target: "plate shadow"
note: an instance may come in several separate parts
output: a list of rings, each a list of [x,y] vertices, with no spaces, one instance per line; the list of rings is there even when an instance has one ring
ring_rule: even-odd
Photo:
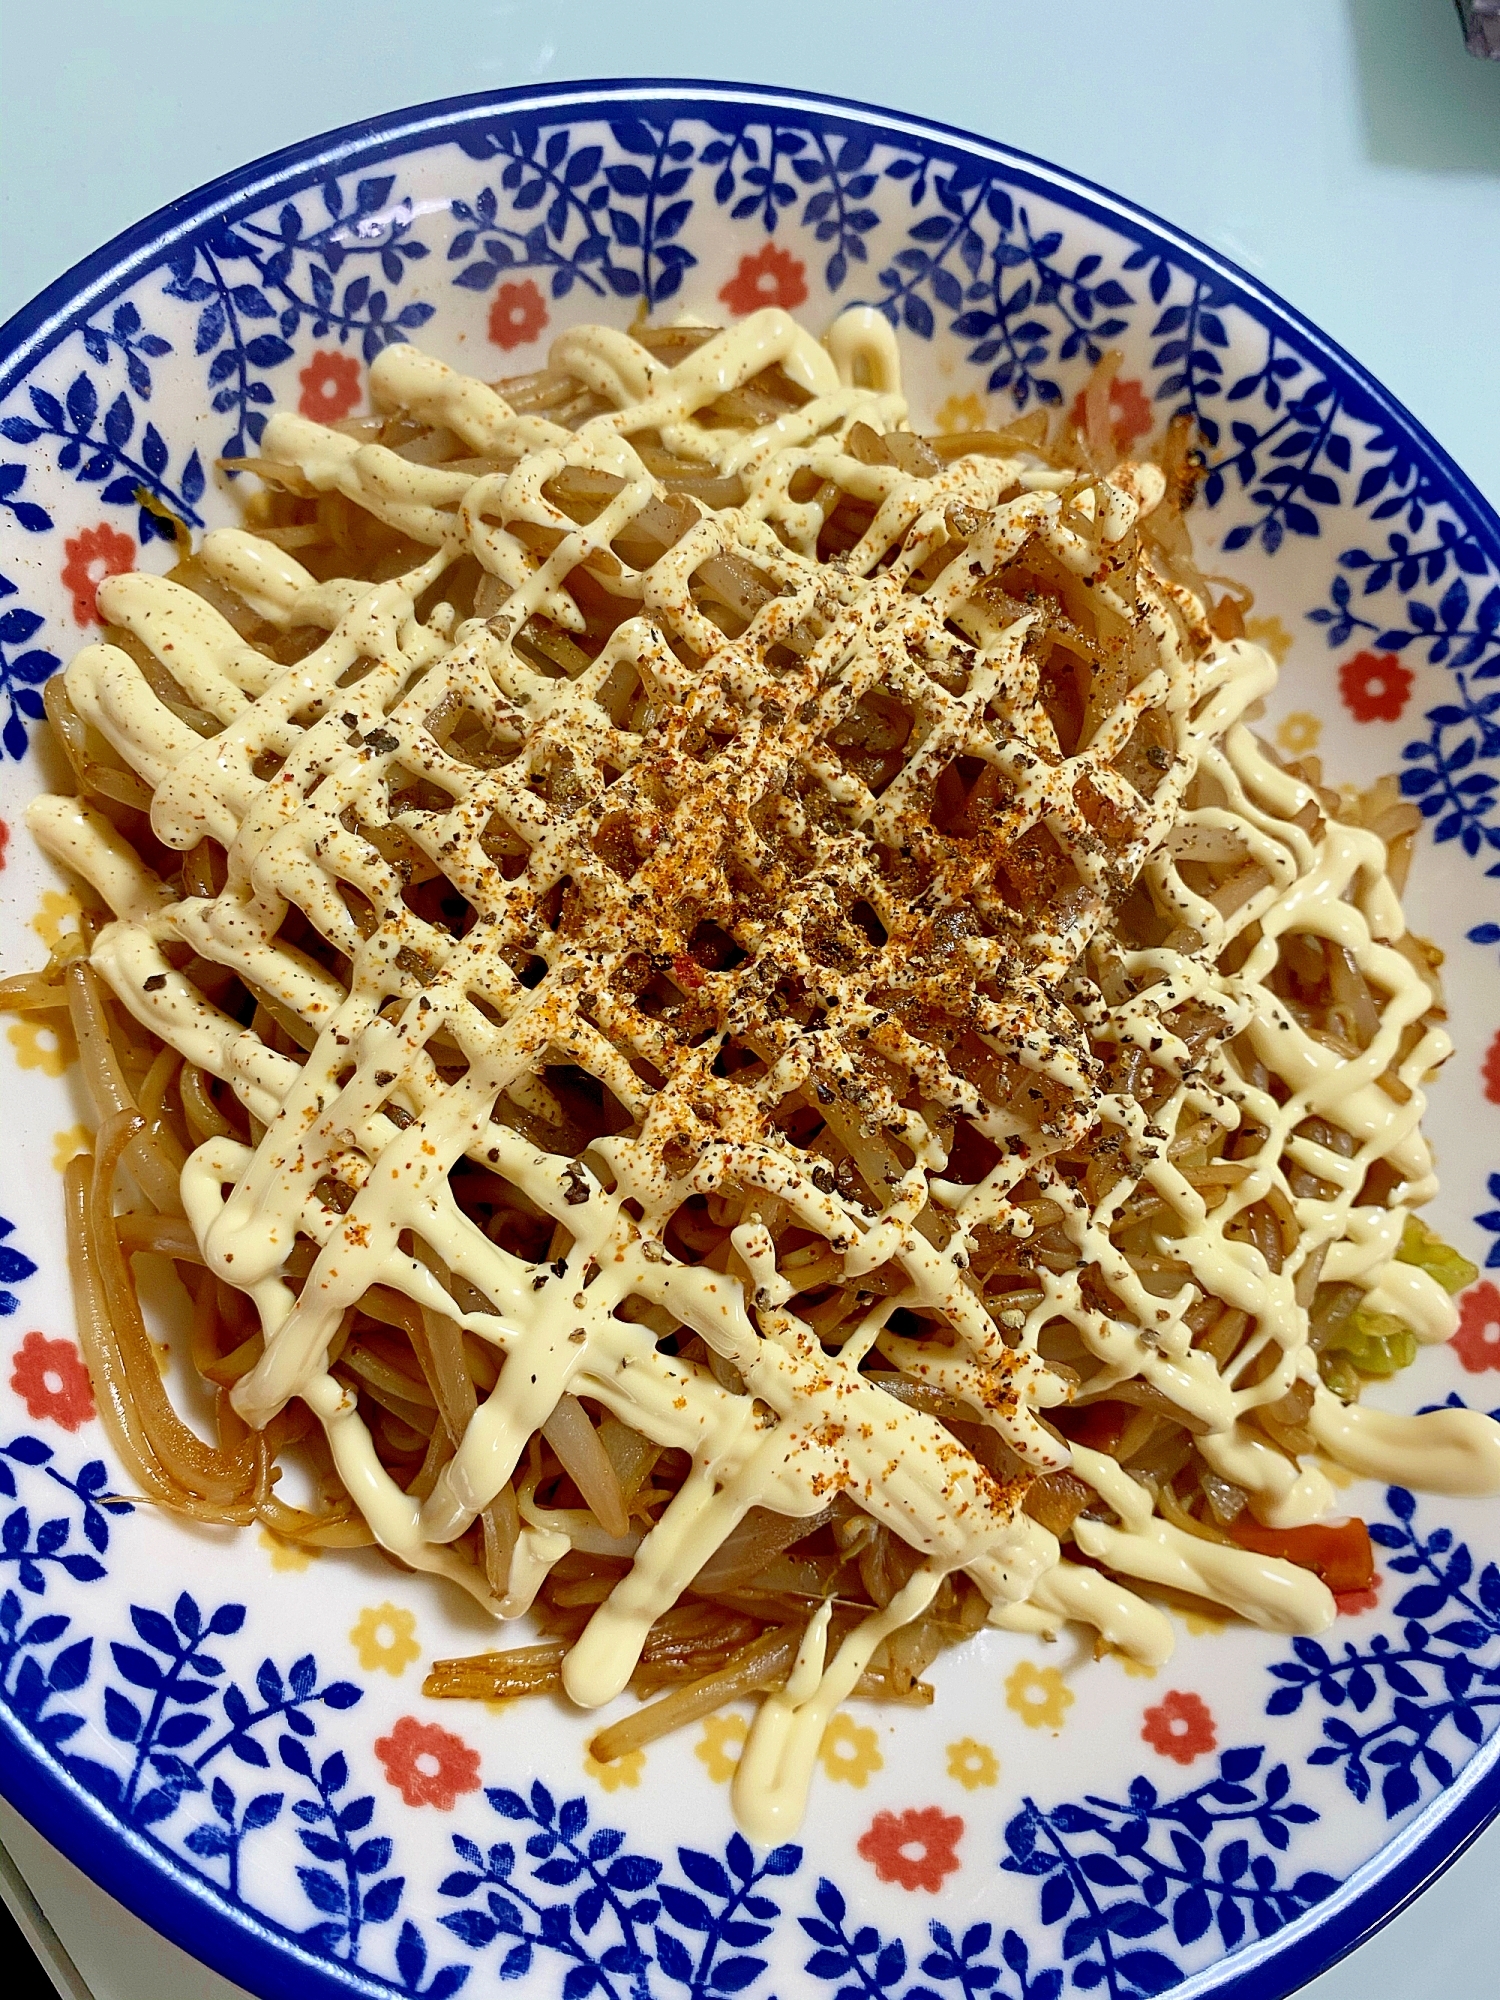
[[[1500,64],[1468,55],[1453,0],[1346,0],[1353,47],[1363,149],[1370,161],[1427,172],[1500,175]]]

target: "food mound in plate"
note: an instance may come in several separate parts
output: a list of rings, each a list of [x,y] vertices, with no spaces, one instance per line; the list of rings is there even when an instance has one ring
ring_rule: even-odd
[[[985,1624],[1048,1633],[1070,1618],[1144,1662],[1171,1652],[1170,1602],[1207,1600],[1275,1630],[1314,1634],[1372,1574],[1364,1524],[1342,1523],[1320,1459],[1452,1493],[1500,1489],[1500,1429],[1467,1410],[1401,1419],[1360,1405],[1360,1387],[1449,1335],[1468,1266],[1415,1216],[1434,1191],[1422,1086],[1449,1051],[1433,949],[1405,931],[1398,895],[1419,818],[1388,781],[1361,795],[1279,761],[1248,725],[1276,669],[1243,635],[1244,593],[1210,590],[1191,560],[1192,436],[1176,422],[1151,461],[1117,463],[1108,432],[1109,356],[1086,393],[1083,422],[925,440],[908,428],[893,333],[875,312],[845,313],[822,342],[769,308],[735,325],[570,329],[541,373],[488,387],[403,344],[371,366],[372,416],[329,425],[279,413],[265,427],[244,529],[214,531],[167,576],[114,576],[98,593],[107,629],[46,691],[78,792],[34,802],[34,836],[87,886],[88,909],[42,974],[7,981],[6,1005],[69,1011],[100,1118],[93,1151],[68,1170],[69,1223],[86,1357],[118,1453],[146,1495],[191,1514],[323,1545],[369,1542],[541,1631],[536,1644],[435,1666],[429,1693],[655,1697],[593,1740],[606,1759],[747,1692],[764,1694],[734,1784],[741,1823],[766,1839],[797,1823],[826,1722],[849,1696],[930,1701],[924,1668]],[[215,1447],[176,1416],[140,1311],[132,1258],[170,1256],[193,1299],[192,1362],[218,1398]],[[300,1466],[307,1506],[278,1497],[278,1459]]]

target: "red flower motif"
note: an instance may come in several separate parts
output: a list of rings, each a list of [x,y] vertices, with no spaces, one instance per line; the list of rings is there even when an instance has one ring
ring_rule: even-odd
[[[39,1331],[28,1332],[16,1353],[9,1386],[21,1397],[32,1420],[51,1419],[71,1434],[96,1415],[96,1409],[88,1373],[76,1343],[63,1339],[49,1339]]]
[[[717,294],[738,317],[765,307],[778,306],[790,311],[805,302],[808,296],[804,264],[769,241],[760,251],[742,258],[735,276]]]
[[[479,1789],[479,1756],[456,1735],[436,1725],[421,1723],[413,1716],[399,1718],[390,1735],[376,1740],[374,1747],[389,1782],[410,1806],[431,1804],[445,1811],[452,1809],[459,1795]]]
[[[79,625],[102,623],[96,600],[97,587],[109,576],[132,570],[137,547],[129,536],[118,533],[104,522],[63,543],[67,559],[60,573],[62,583],[72,593],[74,618]]]
[[[1111,428],[1117,448],[1124,451],[1137,439],[1151,432],[1154,420],[1150,401],[1140,380],[1116,378],[1111,381],[1109,391],[1109,406],[1111,414]],[[1075,428],[1082,429],[1085,424],[1085,392],[1081,390],[1070,409],[1070,420]]]
[[[1338,1616],[1354,1616],[1377,1607],[1379,1599],[1379,1587],[1383,1579],[1377,1571],[1373,1577],[1370,1586],[1361,1589],[1333,1593]]]
[[[1403,712],[1413,686],[1413,675],[1390,653],[1377,654],[1364,651],[1345,663],[1339,670],[1339,687],[1344,704],[1358,721],[1397,721]]]
[[[499,288],[487,319],[490,340],[507,351],[534,342],[550,320],[547,307],[535,283],[528,279],[520,283],[503,283]]]
[[[1459,1304],[1459,1326],[1450,1343],[1465,1371],[1477,1374],[1489,1370],[1500,1370],[1500,1291],[1493,1282],[1486,1280],[1472,1287],[1462,1295]]]
[[[1217,1740],[1211,1712],[1197,1694],[1172,1691],[1167,1694],[1161,1703],[1145,1711],[1142,1738],[1164,1756],[1185,1766],[1198,1757],[1215,1749]]]
[[[1485,1098],[1492,1103],[1500,1104],[1500,1032],[1497,1032],[1486,1053],[1482,1068]]]
[[[7,823],[0,819],[0,871],[6,864],[6,852],[10,836],[10,831]]]
[[[909,1809],[898,1815],[881,1810],[857,1844],[860,1855],[872,1863],[881,1882],[897,1882],[907,1890],[923,1889],[936,1893],[946,1876],[962,1866],[954,1849],[965,1828],[962,1817],[946,1815],[936,1806],[923,1809]]]
[[[352,356],[329,350],[315,350],[309,365],[298,374],[302,392],[298,406],[300,414],[316,420],[332,421],[347,415],[361,399],[360,365]]]

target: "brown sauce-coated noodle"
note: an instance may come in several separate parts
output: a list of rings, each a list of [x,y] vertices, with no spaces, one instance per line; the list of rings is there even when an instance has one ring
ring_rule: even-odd
[[[571,329],[542,373],[490,388],[398,347],[371,368],[375,415],[328,427],[282,414],[267,426],[244,530],[213,533],[165,579],[128,575],[100,588],[106,631],[47,691],[77,795],[38,802],[33,830],[87,885],[88,910],[42,972],[0,982],[0,1007],[68,1011],[99,1127],[65,1184],[81,1339],[113,1449],[138,1489],[162,1506],[331,1548],[370,1542],[541,1628],[541,1642],[433,1666],[429,1694],[495,1698],[559,1689],[592,1706],[630,1684],[646,1704],[594,1739],[613,1758],[742,1695],[763,1699],[735,1802],[762,1833],[795,1819],[821,1722],[845,1696],[930,1701],[926,1667],[985,1623],[1045,1631],[1074,1616],[1144,1659],[1171,1646],[1159,1602],[1201,1599],[1281,1629],[1320,1630],[1333,1598],[1276,1540],[1333,1505],[1318,1451],[1372,1457],[1357,1390],[1448,1331],[1465,1266],[1411,1215],[1436,1187],[1420,1127],[1424,1082],[1448,1052],[1434,950],[1404,933],[1398,902],[1420,817],[1391,781],[1334,794],[1314,759],[1286,767],[1247,726],[1275,671],[1243,634],[1248,592],[1197,571],[1187,530],[1193,442],[1175,422],[1153,459],[1116,462],[1105,357],[1073,431],[1034,415],[997,431],[926,441],[907,427],[885,323],[853,313],[820,345],[771,309],[733,328]],[[138,1255],[171,1258],[193,1301],[189,1362],[215,1398],[214,1443],[175,1413],[131,1269]],[[1451,1416],[1380,1432],[1403,1475],[1481,1490],[1500,1479],[1495,1439]],[[275,1489],[293,1458],[315,1499],[294,1508]]]

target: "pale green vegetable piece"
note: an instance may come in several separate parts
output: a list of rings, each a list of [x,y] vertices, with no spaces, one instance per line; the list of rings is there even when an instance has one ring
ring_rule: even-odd
[[[1397,1260],[1423,1269],[1450,1294],[1455,1294],[1474,1282],[1478,1275],[1478,1267],[1442,1240],[1414,1214],[1407,1218],[1396,1254]]]

